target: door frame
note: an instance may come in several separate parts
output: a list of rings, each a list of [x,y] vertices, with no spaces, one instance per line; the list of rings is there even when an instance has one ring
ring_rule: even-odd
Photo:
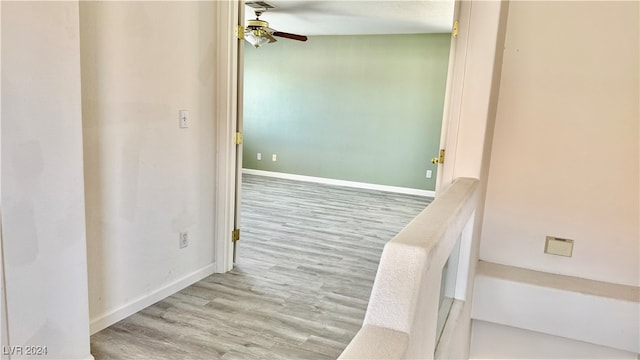
[[[242,145],[236,145],[233,141],[236,131],[241,130],[242,101],[241,93],[243,86],[239,83],[243,77],[243,69],[238,66],[242,64],[243,48],[235,33],[236,25],[241,25],[244,20],[240,15],[244,7],[244,0],[217,2],[218,10],[217,38],[218,42],[217,65],[217,117],[216,124],[217,136],[215,210],[215,272],[222,273],[232,270],[234,261],[234,247],[231,237],[232,232],[239,223],[238,205],[240,200],[240,184],[242,173],[241,165]],[[467,60],[468,36],[471,9],[470,1],[455,0],[454,19],[459,21],[459,33],[457,38],[452,38],[445,96],[441,135],[441,148],[446,150],[446,164],[438,164],[436,183],[436,190],[442,189],[453,181],[459,123],[461,113],[465,70]]]
[[[217,14],[216,37],[216,95],[214,100],[216,105],[215,121],[216,135],[215,174],[214,223],[214,246],[215,272],[223,273],[233,269],[233,248],[232,233],[235,228],[235,222],[236,202],[239,195],[236,191],[236,186],[239,180],[237,172],[237,162],[240,146],[236,145],[234,139],[238,126],[238,103],[239,83],[238,78],[239,40],[236,34],[236,25],[244,20],[240,18],[239,9],[244,6],[244,1],[216,1]]]

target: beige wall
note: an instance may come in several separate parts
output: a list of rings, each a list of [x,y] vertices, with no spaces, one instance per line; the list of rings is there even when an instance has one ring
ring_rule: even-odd
[[[492,262],[622,284],[638,286],[639,267],[639,85],[639,55],[638,2],[515,2],[510,5],[499,101],[491,158],[480,258]],[[545,235],[575,239],[573,257],[567,258],[543,253]]]
[[[92,330],[97,330],[162,297],[210,273],[213,269],[215,130],[214,124],[215,2],[83,2],[80,7],[82,68],[82,83],[90,307]],[[182,108],[190,111],[189,129],[179,129],[178,112]],[[179,234],[188,230],[190,242],[188,248],[179,249]]]
[[[47,356],[37,356],[43,359],[89,359],[89,331],[82,147],[81,95],[78,2],[62,2],[2,2],[2,210],[3,236],[9,337],[4,334],[3,343],[8,338],[13,346],[47,346]]]

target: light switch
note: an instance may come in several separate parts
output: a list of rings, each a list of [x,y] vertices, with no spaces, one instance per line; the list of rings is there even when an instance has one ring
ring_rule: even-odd
[[[571,257],[572,253],[573,245],[574,241],[569,239],[555,238],[557,237],[547,236],[545,246],[545,253],[553,254],[562,256]]]
[[[188,128],[189,113],[188,110],[180,110],[179,113],[179,127],[182,128]]]

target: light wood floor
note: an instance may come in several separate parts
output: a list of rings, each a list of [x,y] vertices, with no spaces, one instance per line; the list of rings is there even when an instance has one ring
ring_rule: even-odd
[[[336,359],[361,326],[383,245],[388,241],[430,202],[430,198],[337,187],[246,175],[243,182],[242,235],[236,267],[230,273],[213,275],[123,320],[91,337],[91,350],[96,360],[117,359]]]

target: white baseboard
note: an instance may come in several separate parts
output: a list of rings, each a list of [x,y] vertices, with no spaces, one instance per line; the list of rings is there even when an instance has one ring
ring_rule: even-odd
[[[276,172],[250,169],[243,169],[243,173],[247,174],[272,177],[291,180],[302,181],[324,184],[357,188],[382,191],[405,194],[429,197],[435,197],[435,191],[417,189],[400,187],[374,184],[325,178],[324,178]]]
[[[212,263],[191,273],[148,294],[142,296],[106,314],[90,320],[90,334],[92,335],[103,329],[163,299],[214,273],[215,269],[215,263]]]

